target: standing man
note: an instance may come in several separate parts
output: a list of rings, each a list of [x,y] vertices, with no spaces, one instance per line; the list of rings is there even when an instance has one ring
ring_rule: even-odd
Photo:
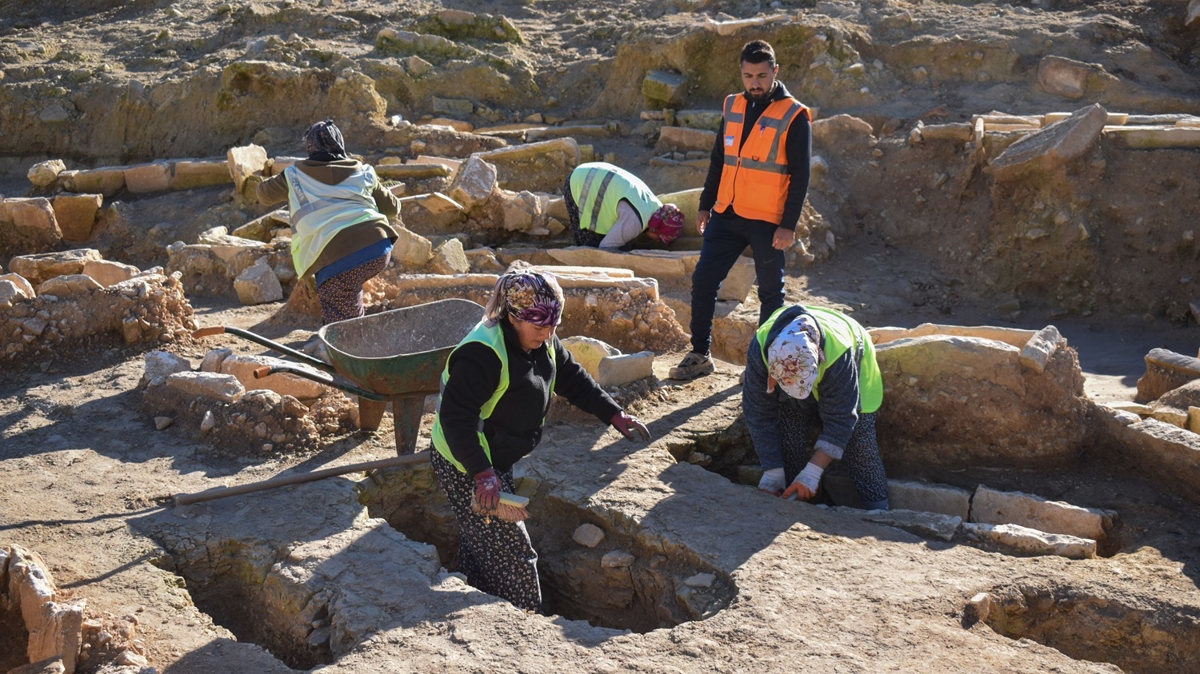
[[[756,40],[745,44],[740,55],[741,78],[746,91],[725,98],[721,128],[711,155],[710,167],[699,202],[697,228],[704,237],[700,258],[692,277],[691,320],[690,325],[692,350],[670,373],[671,379],[691,379],[715,371],[709,352],[717,291],[743,250],[750,245],[755,263],[760,305],[760,326],[783,304],[785,251],[792,246],[808,188],[811,151],[811,114],[807,108],[791,96],[784,85],[776,80],[778,70],[773,49],[766,41]]]
[[[633,174],[612,164],[601,162],[579,164],[569,175],[563,187],[564,200],[569,216],[570,226],[576,245],[623,250],[667,246],[677,239],[683,227],[683,214],[674,204],[663,204],[644,182]]]

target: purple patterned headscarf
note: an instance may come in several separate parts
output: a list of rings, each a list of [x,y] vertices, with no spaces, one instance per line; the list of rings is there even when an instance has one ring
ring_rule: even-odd
[[[519,320],[542,327],[551,327],[559,324],[564,303],[564,295],[554,276],[548,273],[528,270],[520,270],[501,275],[497,281],[485,310],[486,321],[490,324],[495,324],[506,315],[510,315]]]

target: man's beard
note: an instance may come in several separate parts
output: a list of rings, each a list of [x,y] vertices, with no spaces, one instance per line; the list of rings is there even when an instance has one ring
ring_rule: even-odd
[[[754,102],[760,102],[769,97],[774,88],[774,83],[770,88],[763,90],[747,90],[748,95]]]

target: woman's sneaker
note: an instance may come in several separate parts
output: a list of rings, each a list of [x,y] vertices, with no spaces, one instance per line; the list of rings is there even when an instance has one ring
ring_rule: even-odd
[[[671,368],[669,375],[669,379],[687,380],[713,373],[715,368],[712,359],[709,355],[690,352],[683,359],[678,366]]]

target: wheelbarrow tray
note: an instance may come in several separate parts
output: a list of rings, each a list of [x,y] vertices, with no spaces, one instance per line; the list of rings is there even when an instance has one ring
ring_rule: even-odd
[[[483,317],[484,308],[475,302],[462,299],[447,299],[323,325],[318,334],[324,343],[333,368],[340,374],[365,389],[386,396],[438,393],[441,374],[449,354]]]

